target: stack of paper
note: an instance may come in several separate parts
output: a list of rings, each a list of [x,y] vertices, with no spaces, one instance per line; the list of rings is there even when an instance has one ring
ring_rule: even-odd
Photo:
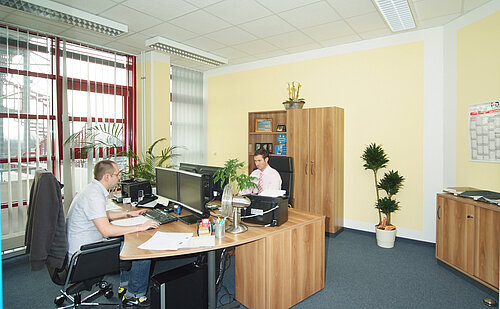
[[[149,240],[142,244],[138,247],[139,249],[150,250],[178,250],[182,244],[188,241],[192,238],[193,233],[174,233],[160,232],[156,232]]]

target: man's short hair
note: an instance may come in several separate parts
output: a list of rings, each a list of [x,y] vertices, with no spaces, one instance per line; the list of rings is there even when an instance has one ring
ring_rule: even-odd
[[[101,160],[95,165],[94,170],[94,178],[99,181],[103,178],[105,174],[113,174],[115,170],[114,165],[117,164],[113,161],[109,160]]]
[[[254,156],[260,155],[264,158],[263,159],[269,158],[269,152],[266,150],[262,148],[260,148],[255,151]]]

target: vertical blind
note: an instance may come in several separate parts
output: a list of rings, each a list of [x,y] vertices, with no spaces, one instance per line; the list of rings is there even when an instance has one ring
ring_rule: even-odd
[[[181,162],[198,163],[206,163],[206,151],[204,133],[206,129],[203,112],[204,108],[203,103],[203,73],[175,66],[172,67],[172,145],[183,147],[178,151],[181,156],[173,159],[173,165],[177,165]]]
[[[132,146],[128,132],[134,132],[133,121],[135,105],[133,100],[134,86],[135,57],[104,50],[83,44],[67,41],[51,36],[32,32],[0,24],[0,167],[2,251],[17,245],[9,241],[6,247],[3,242],[11,238],[23,238],[26,219],[26,211],[30,188],[36,168],[44,168],[52,172],[65,186],[64,194],[66,207],[78,191],[91,180],[94,161],[116,154],[116,152]],[[83,157],[80,147],[89,141],[86,134],[70,145],[63,145],[64,140],[73,133],[100,126],[104,128],[111,126],[120,126],[122,134],[118,137],[123,147],[119,149],[100,148],[92,152],[88,158]],[[124,158],[115,158],[121,167],[128,161]],[[105,131],[95,136],[105,135]]]

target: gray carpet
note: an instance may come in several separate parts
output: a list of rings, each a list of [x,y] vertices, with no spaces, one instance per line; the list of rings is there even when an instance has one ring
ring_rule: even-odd
[[[483,296],[497,299],[498,295],[467,280],[461,275],[437,263],[434,254],[434,246],[397,238],[395,249],[384,249],[377,247],[374,234],[346,230],[334,238],[326,238],[326,269],[325,288],[311,297],[298,304],[292,308],[442,308],[487,309],[482,303]],[[54,308],[53,299],[58,293],[58,287],[52,283],[46,271],[30,272],[27,257],[23,256],[3,261],[4,309],[43,308]],[[192,257],[185,259],[161,260],[156,262],[155,273],[163,271],[191,261]],[[226,273],[223,281],[229,293],[234,293],[234,263]],[[231,299],[223,289],[217,298],[223,303],[227,303]],[[107,279],[116,286],[118,275]],[[108,301],[117,302],[118,300],[115,295]],[[99,301],[107,302],[102,296]]]

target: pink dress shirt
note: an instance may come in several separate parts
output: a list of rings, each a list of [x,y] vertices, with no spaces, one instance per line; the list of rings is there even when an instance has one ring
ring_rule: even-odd
[[[257,178],[253,182],[258,185],[259,174],[262,173],[262,190],[281,190],[282,181],[280,176],[278,172],[269,165],[262,172],[258,169],[255,169],[249,176]],[[239,192],[241,194],[252,194],[250,193],[258,194],[258,187],[253,187],[255,188],[245,189]]]

